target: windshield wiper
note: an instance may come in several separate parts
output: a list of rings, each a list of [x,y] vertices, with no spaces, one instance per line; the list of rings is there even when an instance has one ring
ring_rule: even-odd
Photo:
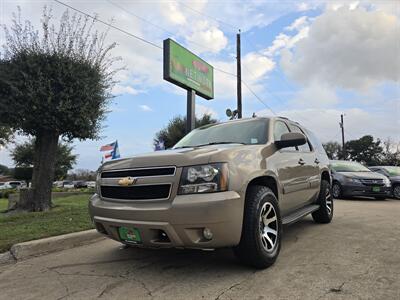
[[[211,143],[203,144],[202,144],[194,146],[192,147],[201,147],[211,145],[226,144],[239,144],[246,145],[246,143],[238,142],[209,142]]]
[[[191,148],[200,147],[211,145],[226,144],[238,144],[247,145],[246,143],[240,142],[227,142],[223,141],[225,142],[212,142],[204,144],[194,145],[182,146],[174,148],[173,149],[187,148]]]

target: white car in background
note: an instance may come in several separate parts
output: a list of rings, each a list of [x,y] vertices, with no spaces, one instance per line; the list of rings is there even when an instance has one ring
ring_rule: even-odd
[[[9,181],[7,182],[0,182],[0,190],[11,189],[18,189],[24,187],[26,187],[26,183],[21,181]]]
[[[95,188],[96,184],[96,182],[94,181],[87,181],[86,183],[88,188]]]
[[[0,182],[0,190],[11,189],[12,187],[6,182]]]
[[[70,181],[63,181],[63,188],[70,189],[76,188],[75,187],[74,182]]]

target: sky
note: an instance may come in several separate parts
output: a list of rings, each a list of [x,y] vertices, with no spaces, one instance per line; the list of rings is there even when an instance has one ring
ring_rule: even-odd
[[[383,140],[389,138],[400,143],[400,1],[286,1],[138,1],[96,0],[76,1],[60,0],[64,3],[107,22],[113,20],[114,26],[162,47],[162,40],[172,38],[195,53],[215,67],[214,74],[215,97],[211,101],[196,96],[196,115],[208,113],[220,121],[227,121],[225,110],[236,108],[236,78],[216,69],[236,74],[236,33],[241,29],[243,117],[275,115],[289,117],[315,132],[322,142],[342,140],[339,125],[340,115],[344,114],[345,140],[356,139],[368,133]],[[101,160],[100,146],[118,140],[121,156],[128,157],[141,153],[153,151],[153,139],[156,132],[166,125],[173,117],[186,114],[186,91],[163,80],[162,68],[163,56],[162,50],[111,28],[107,38],[108,43],[116,42],[117,46],[111,54],[122,58],[120,64],[126,68],[115,76],[119,83],[111,90],[115,97],[109,107],[109,112],[104,122],[100,141],[74,141],[74,153],[79,155],[74,169],[97,169]],[[55,1],[36,1],[0,0],[0,23],[10,26],[12,13],[17,11],[17,4],[22,8],[22,18],[31,20],[38,27],[44,5],[52,7],[55,25],[67,7]],[[9,155],[12,145],[0,150],[0,163],[12,167],[13,163]],[[106,25],[98,23],[95,29],[108,30]],[[27,137],[16,136],[15,143],[23,142]],[[4,44],[4,32],[0,32],[0,44]]]

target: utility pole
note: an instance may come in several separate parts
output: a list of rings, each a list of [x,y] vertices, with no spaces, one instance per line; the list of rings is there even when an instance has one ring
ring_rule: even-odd
[[[341,122],[339,123],[341,128],[342,138],[342,155],[343,157],[341,158],[345,159],[346,155],[345,143],[344,132],[344,117],[342,113],[341,115]]]
[[[237,103],[238,119],[242,118],[242,99],[241,72],[241,53],[240,34],[240,30],[239,28],[239,33],[237,33],[236,45],[237,49]]]

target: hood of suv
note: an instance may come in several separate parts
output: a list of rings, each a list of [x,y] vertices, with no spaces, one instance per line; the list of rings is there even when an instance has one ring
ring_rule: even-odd
[[[152,152],[134,156],[130,158],[116,160],[107,162],[102,165],[102,170],[137,168],[148,167],[167,166],[171,166],[173,165],[178,167],[202,164],[206,164],[211,161],[211,157],[225,152],[236,151],[240,148],[252,147],[252,146],[236,144],[226,144],[218,145],[201,146],[203,147],[184,148]]]
[[[346,177],[354,178],[359,179],[383,179],[387,178],[385,176],[378,173],[372,172],[339,172]]]

